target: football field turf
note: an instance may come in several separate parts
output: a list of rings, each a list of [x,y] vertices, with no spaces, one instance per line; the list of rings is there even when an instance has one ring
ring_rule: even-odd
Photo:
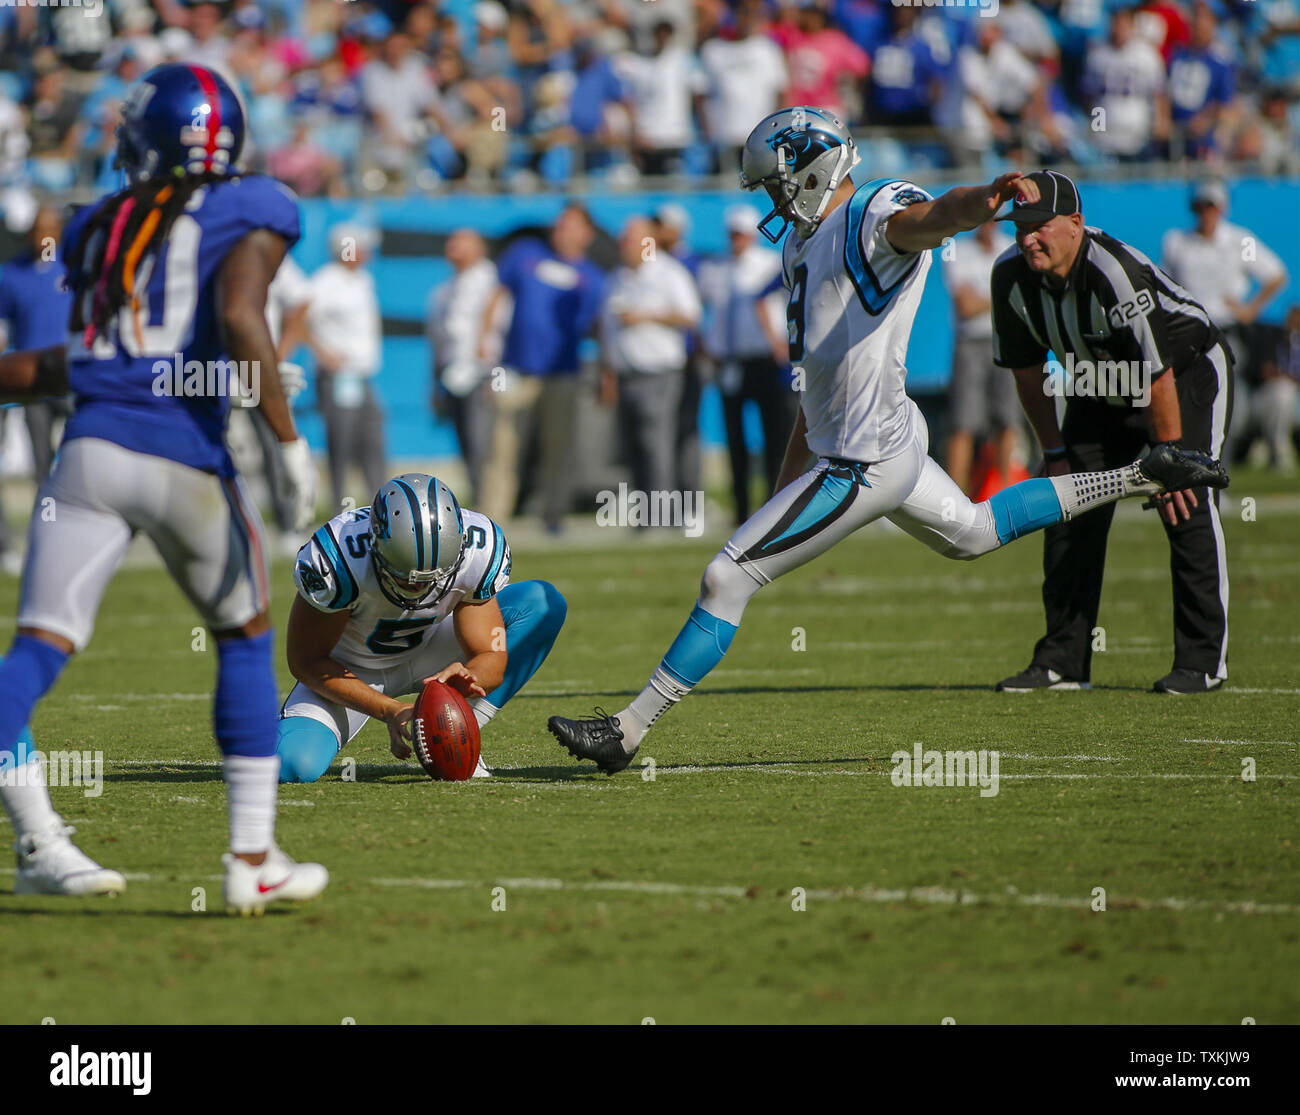
[[[439,785],[389,756],[385,729],[373,723],[340,755],[357,761],[351,782],[339,761],[318,784],[283,787],[277,833],[289,854],[326,863],[333,883],[314,904],[245,920],[221,914],[219,855],[226,841],[225,799],[210,730],[214,654],[194,648],[196,619],[161,571],[128,568],[111,587],[90,649],[73,662],[33,720],[39,747],[104,752],[102,796],[63,786],[51,791],[87,853],[128,875],[128,892],[113,901],[12,897],[12,871],[0,872],[1,1023],[215,1022],[219,1023],[636,1022],[1181,1023],[1299,1022],[1300,499],[1274,481],[1235,475],[1232,495],[1258,497],[1254,522],[1225,511],[1231,580],[1231,674],[1226,692],[1176,699],[1148,692],[1171,663],[1168,549],[1153,516],[1121,508],[1111,542],[1092,692],[998,695],[991,683],[1025,665],[1042,626],[1037,538],[969,564],[945,561],[900,534],[870,528],[759,594],[723,664],[648,736],[640,757],[655,764],[608,778],[571,760],[545,731],[546,716],[618,709],[640,688],[686,617],[717,540],[621,542],[596,548],[514,545],[514,579],[548,578],[569,598],[569,618],[550,660],[484,734],[492,781]],[[997,795],[973,786],[895,786],[892,752],[924,750],[998,752]],[[275,568],[278,661],[292,588],[287,562]],[[7,643],[17,586],[0,586]]]

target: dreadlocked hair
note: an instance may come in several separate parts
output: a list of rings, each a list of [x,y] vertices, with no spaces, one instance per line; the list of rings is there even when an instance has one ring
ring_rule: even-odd
[[[141,262],[157,255],[175,222],[198,189],[233,176],[208,171],[196,174],[159,175],[131,185],[106,199],[87,223],[77,243],[71,247],[67,263],[69,288],[73,294],[72,330],[83,333],[86,345],[102,332],[124,306],[131,306],[137,342],[143,347],[142,326],[138,316],[140,290],[136,279]],[[93,247],[93,258],[88,258],[87,249]]]

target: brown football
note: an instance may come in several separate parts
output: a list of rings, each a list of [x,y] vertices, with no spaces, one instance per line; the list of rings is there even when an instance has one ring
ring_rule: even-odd
[[[425,685],[417,699],[411,725],[413,749],[418,760],[432,780],[461,781],[470,779],[478,763],[481,741],[478,724],[466,698],[457,690],[442,682],[431,680]]]

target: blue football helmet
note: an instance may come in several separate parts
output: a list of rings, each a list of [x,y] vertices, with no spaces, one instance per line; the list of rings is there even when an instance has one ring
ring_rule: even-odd
[[[241,99],[228,82],[214,70],[198,65],[171,63],[154,67],[127,94],[117,132],[117,163],[133,183],[164,174],[233,173],[246,138],[246,114]]]

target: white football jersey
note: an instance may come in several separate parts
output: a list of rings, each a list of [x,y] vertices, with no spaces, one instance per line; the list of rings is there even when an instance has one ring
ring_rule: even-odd
[[[487,601],[509,583],[512,555],[501,528],[491,519],[476,511],[461,509],[465,542],[464,557],[450,590],[433,606],[406,610],[388,600],[378,585],[370,555],[370,507],[343,512],[318,529],[298,553],[293,574],[298,591],[304,600],[322,612],[351,611],[351,617],[331,656],[343,663],[372,669],[389,667],[421,648],[458,604]]]
[[[916,406],[905,394],[906,354],[911,329],[931,262],[930,252],[901,253],[885,239],[885,221],[911,204],[931,200],[931,195],[910,182],[879,178],[858,188],[850,200],[834,210],[807,241],[790,233],[782,249],[785,282],[790,291],[787,316],[791,363],[803,372],[801,403],[808,428],[807,441],[813,454],[873,463],[892,458],[905,450],[922,420]]]

